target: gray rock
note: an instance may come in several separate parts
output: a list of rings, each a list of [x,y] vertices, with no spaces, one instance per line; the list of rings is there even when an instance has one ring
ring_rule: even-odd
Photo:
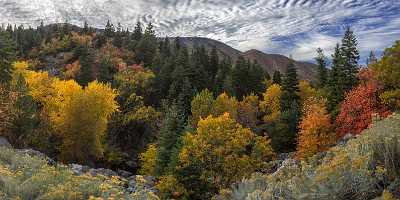
[[[119,175],[115,172],[109,169],[99,168],[97,169],[89,169],[88,173],[93,176],[101,175],[109,177],[116,176],[117,176]]]
[[[133,174],[133,173],[123,170],[117,170],[118,175],[119,175],[124,178],[127,178],[132,176]]]
[[[8,141],[6,138],[2,137],[0,137],[0,147],[3,147],[12,148],[12,146]]]
[[[46,155],[41,152],[31,149],[16,149],[16,152],[23,154],[29,155],[29,156],[33,157],[37,157],[39,158],[47,161],[49,165],[56,165],[57,163],[57,162],[50,158]]]
[[[79,175],[81,175],[88,172],[91,169],[87,166],[76,164],[69,164],[68,167],[72,170],[74,174]]]

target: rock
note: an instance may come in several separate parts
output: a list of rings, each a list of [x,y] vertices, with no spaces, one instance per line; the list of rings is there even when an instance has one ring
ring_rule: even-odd
[[[123,170],[117,170],[118,175],[119,175],[124,178],[127,178],[132,176],[133,174],[130,172]]]
[[[92,176],[102,175],[105,176],[110,177],[114,176],[118,176],[119,175],[115,172],[109,169],[99,168],[97,169],[89,169],[88,173]]]
[[[85,166],[77,164],[71,164],[67,166],[72,170],[75,175],[81,175],[88,172],[91,169],[87,166]]]
[[[129,167],[132,168],[136,168],[137,166],[136,162],[132,160],[129,160],[131,161],[127,161],[125,164]]]
[[[12,146],[8,141],[6,138],[2,137],[0,137],[0,147],[3,147],[12,148]]]
[[[16,152],[23,154],[29,155],[29,156],[33,157],[37,157],[41,159],[45,160],[49,163],[48,164],[53,166],[57,164],[57,162],[41,152],[31,149],[16,149]]]

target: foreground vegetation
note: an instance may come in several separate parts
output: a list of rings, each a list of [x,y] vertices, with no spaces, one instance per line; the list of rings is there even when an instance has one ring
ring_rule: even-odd
[[[134,193],[130,193],[125,190],[126,180],[116,177],[109,178],[99,175],[95,177],[88,175],[82,175],[80,176],[74,175],[72,171],[65,166],[61,165],[57,166],[49,166],[46,160],[26,155],[5,147],[0,147],[0,199],[9,200],[14,199],[29,200],[34,199],[53,200],[89,199],[93,200],[98,199],[115,199],[138,200],[155,200],[159,199],[156,195],[140,186],[138,182],[138,187]]]
[[[257,173],[250,178],[233,185],[232,189],[221,191],[221,194],[214,199],[223,200],[240,200],[244,199],[248,200],[271,199],[373,199],[377,197],[381,197],[386,200],[399,198],[400,194],[400,114],[393,114],[392,116],[380,121],[375,121],[370,129],[366,130],[358,137],[349,141],[345,144],[334,147],[327,151],[310,158],[306,161],[299,162],[295,160],[291,160],[280,168],[276,173],[264,175]]]

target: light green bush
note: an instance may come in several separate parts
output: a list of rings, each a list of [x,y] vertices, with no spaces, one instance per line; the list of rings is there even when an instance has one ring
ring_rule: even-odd
[[[159,198],[149,191],[143,188],[139,188],[135,193],[131,194],[125,191],[123,187],[126,181],[117,177],[108,178],[101,176],[94,177],[87,175],[75,176],[72,171],[61,165],[57,167],[49,166],[46,161],[38,158],[20,154],[11,149],[0,147],[0,199],[15,199],[28,200],[35,199],[46,200],[79,199],[127,199],[132,200],[151,199],[155,200]]]
[[[400,177],[400,114],[394,114],[386,119],[381,121],[375,122],[373,126],[356,138],[351,140],[344,145],[331,148],[322,159],[316,156],[307,162],[295,163],[284,166],[274,173],[269,175],[255,174],[252,178],[236,184],[229,190],[221,191],[220,195],[213,198],[220,200],[228,199],[239,200],[284,199],[372,199],[381,196],[385,189],[390,189],[391,184]]]

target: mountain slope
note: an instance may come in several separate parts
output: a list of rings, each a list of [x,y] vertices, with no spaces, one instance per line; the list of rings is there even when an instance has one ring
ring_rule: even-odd
[[[189,48],[197,45],[198,46],[204,45],[209,50],[215,46],[216,46],[221,55],[229,56],[234,62],[240,56],[241,56],[252,61],[256,61],[271,75],[276,71],[280,71],[281,73],[285,73],[286,67],[289,63],[291,59],[285,56],[277,54],[267,54],[258,50],[253,49],[245,52],[242,52],[238,50],[233,48],[228,45],[218,41],[206,38],[196,37],[183,37],[179,40]],[[294,61],[294,63],[297,69],[300,79],[315,80],[316,75],[317,71],[317,67],[315,64],[306,62]]]

